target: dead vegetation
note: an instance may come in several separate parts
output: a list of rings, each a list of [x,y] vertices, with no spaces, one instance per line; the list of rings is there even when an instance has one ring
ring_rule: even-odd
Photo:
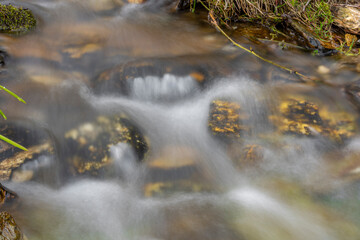
[[[335,49],[343,53],[345,52],[354,54],[358,54],[358,38],[360,34],[360,4],[358,0],[180,0],[179,5],[180,8],[187,8],[194,12],[199,8],[204,8],[211,12],[220,24],[231,26],[232,22],[247,21],[256,22],[268,26],[276,33],[281,33],[282,29],[279,25],[292,29],[305,39],[308,48],[313,49]],[[349,39],[349,34],[353,35],[350,42],[346,39]]]

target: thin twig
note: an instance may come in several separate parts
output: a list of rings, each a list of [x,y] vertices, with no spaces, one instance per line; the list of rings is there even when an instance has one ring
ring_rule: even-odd
[[[231,43],[249,53],[264,61],[291,73],[296,75],[300,77],[303,82],[312,82],[311,78],[300,73],[291,69],[274,62],[263,57],[254,52],[251,48],[249,49],[248,49],[245,47],[236,42],[231,38],[220,28],[215,19],[211,10],[209,13],[210,19],[211,17],[211,22]]]

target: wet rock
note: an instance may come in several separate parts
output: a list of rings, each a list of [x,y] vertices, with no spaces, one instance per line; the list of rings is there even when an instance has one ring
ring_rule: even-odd
[[[5,204],[13,202],[18,196],[17,195],[17,194],[6,188],[0,183],[0,207],[1,207]]]
[[[334,23],[348,32],[356,35],[360,35],[360,12],[359,8],[357,8],[350,6],[335,6],[332,10],[332,12],[334,16]]]
[[[8,5],[0,4],[0,32],[16,33],[29,31],[30,29],[34,28],[36,24],[36,20],[33,15],[31,11],[28,9],[18,8],[11,5]]]
[[[241,112],[241,106],[237,103],[228,101],[218,100],[213,100],[210,106],[209,120],[208,125],[210,130],[214,135],[223,138],[238,139],[245,133],[250,131],[249,127],[244,125],[243,121],[248,119],[249,117],[245,114]]]
[[[110,147],[120,143],[126,143],[131,145],[139,161],[143,159],[148,149],[148,145],[138,129],[126,118],[121,116],[122,117],[98,117],[96,121],[82,124],[78,128],[68,131],[65,135],[65,137],[68,155],[68,159],[71,169],[73,175],[85,174],[88,175],[100,175],[106,173],[106,167],[111,167],[113,162],[110,153]]]
[[[351,34],[345,34],[345,39],[346,45],[350,47],[351,46],[355,46],[357,41],[358,40],[356,36]]]
[[[276,126],[281,133],[302,136],[311,136],[309,137],[322,136],[327,137],[339,143],[343,143],[345,140],[354,136],[357,128],[356,125],[356,116],[354,116],[345,112],[335,112],[328,109],[324,105],[320,110],[319,106],[312,102],[302,99],[289,98],[281,102],[279,108],[279,115],[273,115],[269,116],[270,121]]]
[[[24,181],[33,180],[47,176],[48,173],[50,176],[49,170],[56,160],[55,149],[51,135],[44,129],[29,122],[17,121],[19,122],[9,122],[0,126],[0,134],[1,134],[18,143],[27,148],[29,151],[24,151],[17,148],[4,142],[0,141],[0,180],[3,181],[9,180],[14,181]]]
[[[7,212],[0,212],[0,239],[7,240],[23,240],[25,239],[19,227],[16,223],[14,218]]]
[[[181,193],[212,191],[213,189],[209,184],[209,182],[201,169],[201,163],[202,159],[200,154],[194,149],[190,147],[172,146],[167,146],[149,158],[146,162],[146,167],[147,171],[144,189],[144,195],[147,197],[163,196],[168,196],[172,194]]]

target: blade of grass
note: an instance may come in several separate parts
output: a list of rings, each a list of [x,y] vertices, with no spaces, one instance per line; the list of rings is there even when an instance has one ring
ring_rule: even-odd
[[[15,142],[0,134],[0,140],[2,140],[16,147],[25,151],[27,151],[27,149],[19,144]]]
[[[20,97],[5,87],[1,85],[0,84],[0,89],[3,90],[15,98],[19,101],[24,103],[26,104],[25,100],[24,100]]]
[[[7,119],[7,118],[3,112],[1,111],[3,110],[0,110],[0,114],[6,121]]]
[[[195,11],[196,5],[196,0],[193,0],[193,4],[192,13],[196,12]]]

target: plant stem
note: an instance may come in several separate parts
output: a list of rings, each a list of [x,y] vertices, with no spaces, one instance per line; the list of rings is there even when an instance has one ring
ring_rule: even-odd
[[[209,15],[211,19],[211,22],[231,43],[249,53],[264,61],[291,73],[292,73],[300,77],[303,82],[307,82],[311,81],[310,77],[304,75],[298,72],[286,67],[267,59],[261,56],[254,52],[251,48],[249,49],[248,49],[245,47],[236,42],[231,38],[220,28],[213,15],[212,10],[211,12],[210,10]]]

